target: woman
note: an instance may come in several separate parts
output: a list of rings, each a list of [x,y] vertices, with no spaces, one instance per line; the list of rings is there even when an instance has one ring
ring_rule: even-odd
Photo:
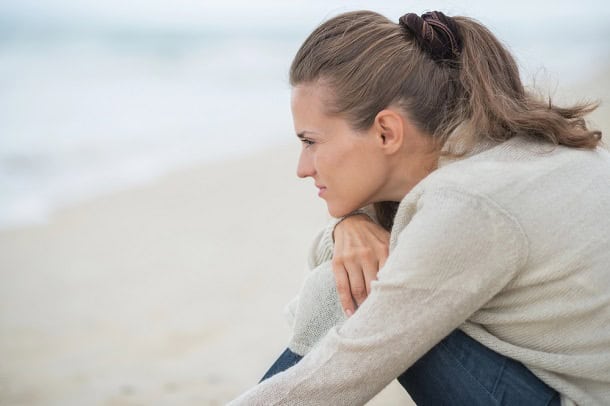
[[[370,294],[347,319],[331,315],[342,310],[337,297],[326,293],[335,283],[327,266],[333,244],[328,231],[316,244],[318,275],[303,288],[296,310],[311,317],[298,327],[309,340],[299,352],[286,352],[268,374],[272,376],[235,400],[233,404],[363,404],[397,376],[418,404],[601,404],[610,402],[610,200],[610,155],[598,146],[602,133],[589,130],[582,118],[595,107],[586,105],[563,109],[535,98],[523,89],[514,59],[484,26],[466,17],[448,17],[441,13],[407,14],[396,24],[375,13],[364,11],[342,14],[322,24],[306,40],[294,59],[289,76],[293,87],[292,108],[295,130],[303,145],[298,167],[299,177],[312,177],[332,217],[349,216],[360,208],[374,205],[376,221],[391,232],[389,257],[370,286]],[[351,311],[345,291],[372,278],[366,268],[363,276],[335,272],[343,308]]]

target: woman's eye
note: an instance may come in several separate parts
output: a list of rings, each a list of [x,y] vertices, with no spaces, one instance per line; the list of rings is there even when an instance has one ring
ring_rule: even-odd
[[[313,145],[314,143],[315,142],[309,139],[302,138],[301,141],[306,147],[309,146]]]

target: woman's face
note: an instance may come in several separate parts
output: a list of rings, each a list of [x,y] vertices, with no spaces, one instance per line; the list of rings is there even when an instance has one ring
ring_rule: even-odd
[[[383,192],[389,178],[389,164],[386,156],[377,148],[378,140],[373,130],[358,132],[354,131],[343,118],[326,114],[323,110],[323,100],[326,95],[324,87],[313,85],[299,85],[294,88],[292,94],[292,110],[295,130],[302,143],[302,147],[296,175],[303,178],[312,177],[319,192],[319,196],[326,201],[331,216],[340,217],[376,201],[381,201]]]

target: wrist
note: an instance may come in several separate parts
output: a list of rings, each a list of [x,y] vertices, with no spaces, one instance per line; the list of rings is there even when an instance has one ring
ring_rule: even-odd
[[[338,221],[334,224],[333,229],[331,235],[333,243],[334,243],[335,239],[334,237],[334,233],[337,227],[345,220],[351,217],[361,215],[365,216],[368,220],[374,222],[373,218],[363,209],[358,209],[338,219]]]

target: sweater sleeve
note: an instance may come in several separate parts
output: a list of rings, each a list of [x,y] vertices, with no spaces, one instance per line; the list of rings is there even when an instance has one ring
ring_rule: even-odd
[[[325,335],[332,327],[340,324],[346,319],[338,297],[335,280],[330,261],[326,261],[311,271],[305,280],[298,297],[298,302],[294,314],[294,319],[292,335],[287,347],[296,354],[304,355],[310,351]]]
[[[295,366],[263,382],[233,401],[231,405],[307,405],[328,404],[345,405],[364,404],[501,290],[516,274],[527,258],[527,243],[526,238],[516,220],[493,202],[485,198],[450,189],[438,189],[433,192],[425,193],[413,204],[417,208],[410,221],[400,232],[396,243],[385,265],[372,286],[371,294],[354,315],[341,325],[332,328],[322,341]]]
[[[292,299],[284,308],[284,315],[289,325],[293,330],[293,335],[288,348],[299,354],[303,355],[323,336],[330,327],[342,321],[344,317],[336,289],[334,276],[331,264],[334,248],[333,234],[335,226],[345,218],[332,218],[328,223],[316,236],[311,245],[307,259],[309,273],[306,278],[299,294]],[[368,206],[353,212],[366,215],[376,222],[373,206]]]

